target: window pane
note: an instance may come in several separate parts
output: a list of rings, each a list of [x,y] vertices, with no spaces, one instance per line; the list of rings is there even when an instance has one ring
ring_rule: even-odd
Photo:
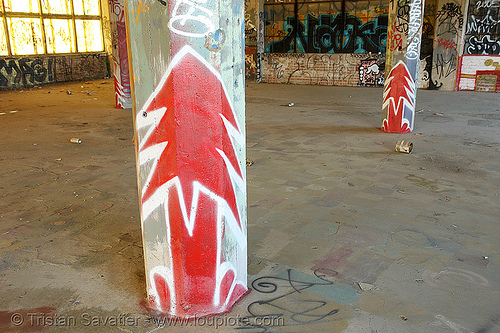
[[[39,0],[4,0],[5,6],[5,10],[8,12],[20,12],[37,13],[39,12],[38,1]]]
[[[75,15],[84,15],[84,13],[83,0],[73,0],[73,6]]]
[[[46,13],[57,14],[71,14],[71,5],[70,1],[66,0],[42,0],[43,11]]]
[[[69,53],[75,51],[75,47],[73,37],[73,27],[72,20],[56,19],[45,19],[44,21],[46,36],[47,45],[47,49],[48,53]]]
[[[78,49],[79,52],[84,52],[103,51],[103,45],[101,29],[101,25],[99,20],[76,20],[76,26]]]
[[[93,15],[98,16],[100,13],[99,4],[99,0],[74,0],[74,9],[75,15]]]
[[[39,54],[44,53],[43,46],[40,19],[18,18],[9,18],[8,21],[9,26],[12,51],[14,55],[18,55]]]
[[[6,37],[4,25],[4,19],[2,18],[0,18],[0,55],[8,55],[8,49],[6,39]]]

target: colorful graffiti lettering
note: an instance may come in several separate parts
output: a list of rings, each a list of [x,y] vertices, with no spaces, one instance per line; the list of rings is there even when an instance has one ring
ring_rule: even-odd
[[[380,15],[373,20],[364,23],[357,17],[353,15],[347,14],[344,21],[341,14],[332,15],[328,14],[319,15],[317,18],[308,13],[303,22],[293,17],[287,17],[283,25],[283,30],[288,32],[282,40],[270,43],[266,48],[266,52],[275,53],[284,53],[293,52],[296,46],[298,53],[371,53],[385,52],[387,34],[387,15]],[[342,22],[345,22],[345,29],[342,28]]]

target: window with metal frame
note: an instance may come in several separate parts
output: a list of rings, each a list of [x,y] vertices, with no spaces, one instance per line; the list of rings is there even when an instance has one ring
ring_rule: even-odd
[[[0,56],[51,54],[87,52],[96,52],[104,50],[104,46],[101,13],[101,0],[0,0]]]
[[[386,48],[388,13],[388,0],[361,0],[357,1],[339,0],[265,0],[264,7],[265,39],[265,52],[276,53],[384,53]]]

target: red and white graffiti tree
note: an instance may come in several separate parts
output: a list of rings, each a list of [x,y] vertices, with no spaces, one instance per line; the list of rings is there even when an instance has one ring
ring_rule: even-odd
[[[154,309],[174,316],[190,318],[224,313],[247,292],[246,192],[244,118],[244,62],[243,31],[239,23],[244,22],[242,1],[221,0],[198,2],[175,0],[153,3],[148,8],[129,0],[128,17],[131,45],[137,156],[137,163],[149,306]]]
[[[387,47],[386,52],[386,74],[389,70],[389,74],[384,83],[384,90],[382,112],[382,130],[389,132],[400,133],[408,133],[413,131],[415,114],[417,74],[419,70],[423,15],[425,2],[424,0],[409,0],[409,10],[404,10],[403,6],[407,6],[407,2],[395,2],[389,8],[388,29],[387,34],[388,38],[387,45],[394,45],[396,36],[399,36],[398,40],[402,48]],[[401,20],[407,21],[408,31],[401,34],[398,27]]]
[[[405,64],[401,60],[397,65],[393,67],[387,78],[384,86],[383,99],[383,110],[387,108],[386,115],[382,123],[382,130],[395,133],[407,133],[411,131],[412,125],[408,116],[405,117],[405,113],[407,114],[414,109],[415,99],[415,84]]]

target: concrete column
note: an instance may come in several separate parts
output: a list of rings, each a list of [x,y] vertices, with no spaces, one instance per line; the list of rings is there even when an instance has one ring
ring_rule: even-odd
[[[382,130],[387,132],[404,133],[413,131],[416,96],[416,84],[419,65],[424,6],[424,0],[391,0],[389,6],[389,16],[387,37],[386,60],[386,76],[383,95]]]
[[[123,109],[132,107],[130,77],[129,72],[128,49],[127,43],[124,0],[108,0],[112,41],[113,72],[115,85],[115,93],[116,107]]]
[[[228,311],[235,302],[247,292],[247,239],[244,110],[245,65],[244,60],[244,5],[242,0],[147,0],[143,1],[127,0],[127,21],[131,67],[139,193],[149,305],[153,308],[174,316],[189,318],[211,315]]]
[[[462,35],[463,37],[464,19],[464,15],[466,4],[466,0],[438,0],[436,19],[433,60],[432,73],[432,88],[448,91],[453,91],[455,87],[458,63],[458,58],[460,54]]]
[[[263,55],[265,51],[265,21],[264,4],[263,0],[258,0],[257,3],[258,20],[257,31],[257,57],[256,61],[257,73],[257,82],[260,83],[262,82],[262,67]]]

